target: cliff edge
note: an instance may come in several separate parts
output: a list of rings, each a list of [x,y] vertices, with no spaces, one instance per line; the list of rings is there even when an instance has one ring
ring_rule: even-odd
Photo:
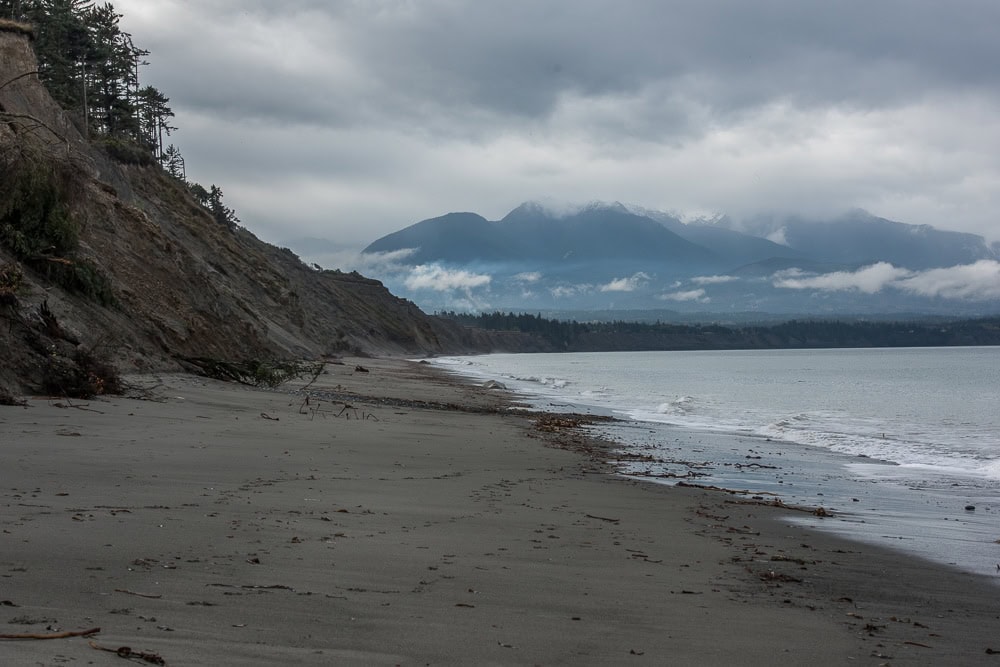
[[[466,329],[422,312],[412,303],[392,296],[381,283],[353,273],[318,270],[304,264],[290,251],[261,242],[250,231],[221,226],[192,196],[185,185],[155,165],[141,166],[88,142],[39,81],[28,30],[0,24],[0,350],[0,390],[43,391],[53,364],[70,367],[81,354],[107,356],[122,372],[177,368],[182,357],[205,357],[229,360],[257,358],[311,358],[338,353],[425,354],[483,349],[488,345]]]

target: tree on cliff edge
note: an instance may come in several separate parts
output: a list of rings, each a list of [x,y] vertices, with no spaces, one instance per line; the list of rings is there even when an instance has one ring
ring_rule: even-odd
[[[210,188],[208,195],[207,206],[211,214],[216,221],[230,229],[235,229],[240,222],[234,211],[223,204],[222,201],[223,194],[221,188],[213,184]]]

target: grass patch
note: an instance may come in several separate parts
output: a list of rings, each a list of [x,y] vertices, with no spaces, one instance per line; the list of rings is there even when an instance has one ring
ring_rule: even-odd
[[[111,138],[105,138],[95,142],[95,145],[105,152],[108,156],[120,163],[128,165],[149,166],[155,164],[156,160],[150,150],[132,142]]]

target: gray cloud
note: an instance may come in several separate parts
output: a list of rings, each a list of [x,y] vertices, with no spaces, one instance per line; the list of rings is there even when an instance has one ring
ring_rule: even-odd
[[[553,198],[560,201],[621,200],[659,209],[726,212],[739,216],[770,209],[821,214],[861,206],[880,216],[1000,237],[995,212],[1000,209],[1000,46],[1000,4],[989,0],[804,3],[797,0],[691,2],[578,0],[483,2],[449,0],[341,2],[294,0],[285,3],[167,0],[155,3],[125,0],[115,3],[137,44],[152,51],[143,77],[170,97],[180,129],[175,136],[194,180],[221,185],[245,224],[269,241],[324,234],[359,246],[420,219],[455,210],[474,210],[496,219],[523,200]]]

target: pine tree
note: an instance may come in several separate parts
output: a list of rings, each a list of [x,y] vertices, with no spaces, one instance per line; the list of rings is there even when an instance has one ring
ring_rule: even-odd
[[[0,0],[0,18],[9,19],[9,20],[22,22],[27,20],[25,5],[29,3],[20,0]]]
[[[50,93],[65,109],[82,112],[85,95],[83,74],[90,49],[90,36],[83,17],[90,11],[90,0],[35,0],[20,3],[23,18],[34,25],[37,33],[34,48],[38,58],[40,79],[44,82]]]
[[[173,177],[183,181],[186,177],[184,160],[179,150],[171,143],[163,152],[161,159],[164,169]]]
[[[138,103],[140,138],[140,143],[147,147],[158,157],[163,157],[163,137],[165,133],[168,137],[173,129],[178,129],[168,124],[167,119],[173,117],[174,113],[167,104],[170,100],[158,90],[151,86],[147,86],[138,91]]]
[[[198,201],[203,206],[207,208],[209,204],[209,193],[201,184],[192,181],[188,186],[191,193]]]
[[[207,207],[215,220],[221,224],[231,229],[235,229],[240,222],[234,211],[223,204],[222,201],[223,196],[222,189],[213,184],[210,188]]]
[[[139,139],[139,125],[133,100],[134,91],[137,87],[137,70],[139,58],[149,53],[134,47],[130,34],[120,31],[119,22],[120,16],[109,2],[86,11],[85,18],[91,39],[91,49],[88,55],[88,76],[92,82],[90,99],[92,108],[90,116],[96,128],[109,137]]]

